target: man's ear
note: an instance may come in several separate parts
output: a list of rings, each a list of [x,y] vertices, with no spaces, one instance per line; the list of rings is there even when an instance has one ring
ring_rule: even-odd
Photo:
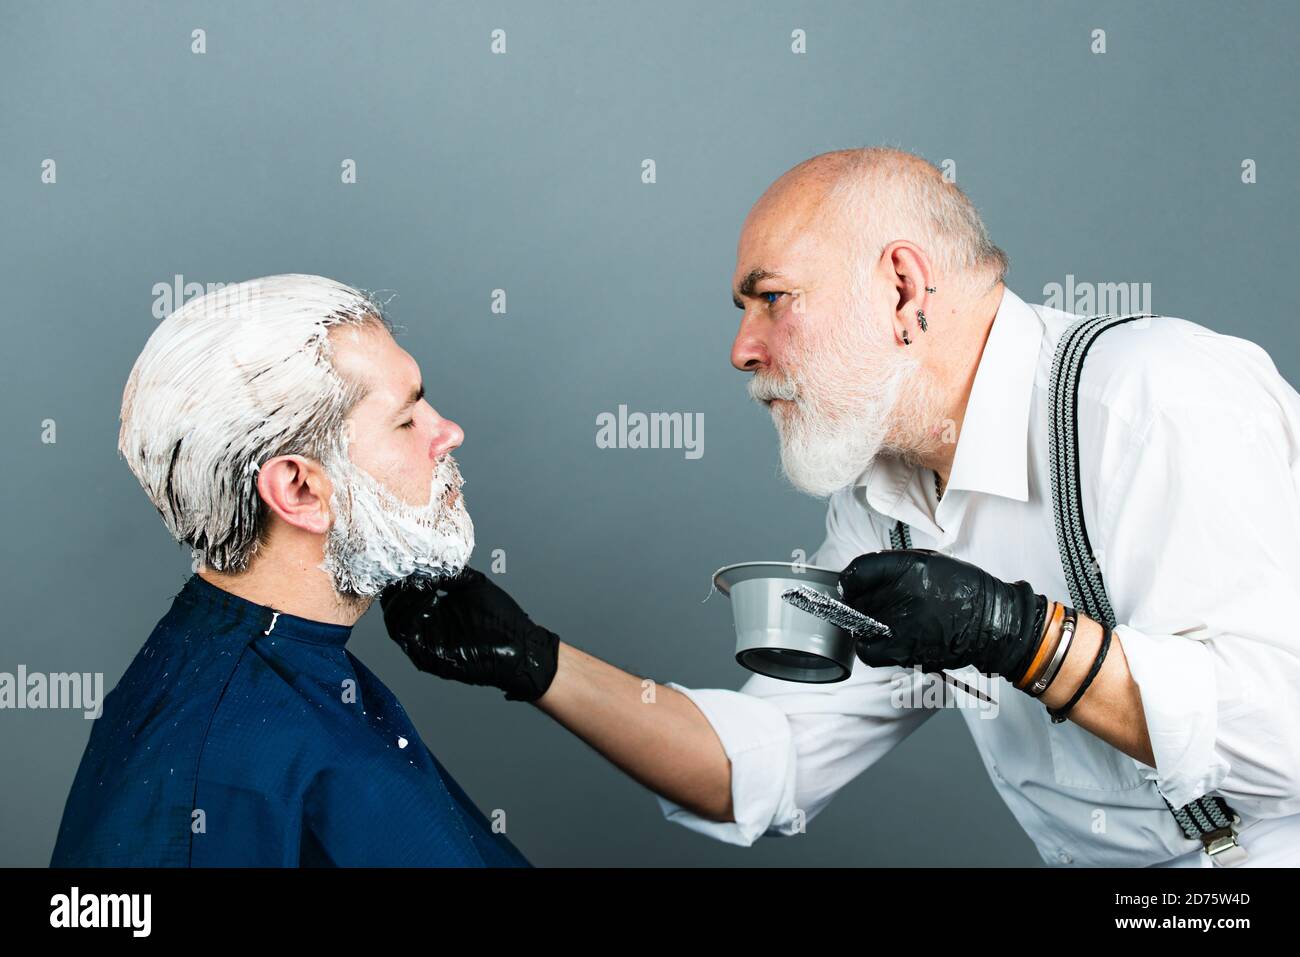
[[[889,294],[896,321],[906,328],[910,328],[923,301],[922,293],[925,288],[933,285],[934,273],[924,252],[914,244],[905,240],[897,240],[890,243],[882,250],[881,261],[889,288]]]
[[[323,534],[329,531],[332,518],[328,503],[332,492],[332,484],[318,462],[300,455],[286,455],[272,458],[260,467],[257,479],[258,493],[269,509],[288,525],[316,534]]]

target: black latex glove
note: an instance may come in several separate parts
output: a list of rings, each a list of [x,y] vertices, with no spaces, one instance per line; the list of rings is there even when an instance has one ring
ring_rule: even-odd
[[[494,686],[505,691],[507,700],[535,701],[545,693],[555,676],[558,660],[559,637],[535,623],[505,591],[482,573],[467,566],[458,576],[418,586],[405,582],[394,583],[379,595],[387,632],[421,671],[469,684]]]
[[[1024,675],[1039,644],[1048,599],[1035,593],[1027,582],[1006,583],[970,563],[927,549],[898,549],[865,554],[854,559],[839,577],[845,603],[891,627],[892,637],[859,639],[855,649],[859,659],[869,666],[918,666],[927,672],[973,665],[983,674],[1000,675],[1014,683]]]

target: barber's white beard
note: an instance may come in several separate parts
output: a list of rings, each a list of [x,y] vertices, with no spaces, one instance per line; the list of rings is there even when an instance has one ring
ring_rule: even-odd
[[[456,575],[467,563],[474,547],[474,529],[462,494],[450,506],[442,498],[450,490],[459,490],[463,482],[453,457],[446,455],[432,478],[428,505],[413,506],[401,500],[368,473],[356,466],[344,452],[325,466],[336,486],[329,502],[334,520],[326,539],[324,560],[320,567],[331,576],[335,589],[343,598],[353,600],[376,597],[387,585],[414,575],[435,579]]]
[[[755,374],[748,385],[751,396],[757,399],[786,398],[794,401],[769,407],[780,438],[781,461],[784,474],[800,492],[823,498],[853,483],[878,455],[890,454],[913,459],[912,441],[929,433],[938,398],[929,376],[923,376],[919,361],[891,350],[878,348],[863,334],[850,334],[851,343],[832,343],[820,353],[807,353],[796,358],[799,374]],[[866,328],[865,320],[853,333]]]

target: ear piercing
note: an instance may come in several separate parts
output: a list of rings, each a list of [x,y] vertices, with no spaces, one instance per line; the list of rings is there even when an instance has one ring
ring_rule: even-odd
[[[928,327],[927,319],[922,309],[917,308],[917,317],[920,328],[922,332],[927,331]],[[903,330],[903,340],[905,344],[910,345],[910,340],[906,330]],[[925,286],[926,293],[934,293],[937,291],[936,287]]]
[[[927,331],[928,326],[927,319],[922,309],[917,308],[917,318],[922,332]],[[926,293],[934,293],[937,291],[936,287],[925,286]],[[907,339],[906,332],[904,332],[904,342],[910,344]]]

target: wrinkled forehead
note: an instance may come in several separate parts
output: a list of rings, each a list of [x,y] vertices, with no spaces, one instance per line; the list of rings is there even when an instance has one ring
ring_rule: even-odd
[[[737,249],[736,267],[733,276],[733,289],[739,289],[747,277],[757,271],[775,272],[793,278],[825,275],[841,268],[846,253],[844,228],[838,217],[815,197],[787,191],[777,196],[765,195],[750,212],[742,227]]]

